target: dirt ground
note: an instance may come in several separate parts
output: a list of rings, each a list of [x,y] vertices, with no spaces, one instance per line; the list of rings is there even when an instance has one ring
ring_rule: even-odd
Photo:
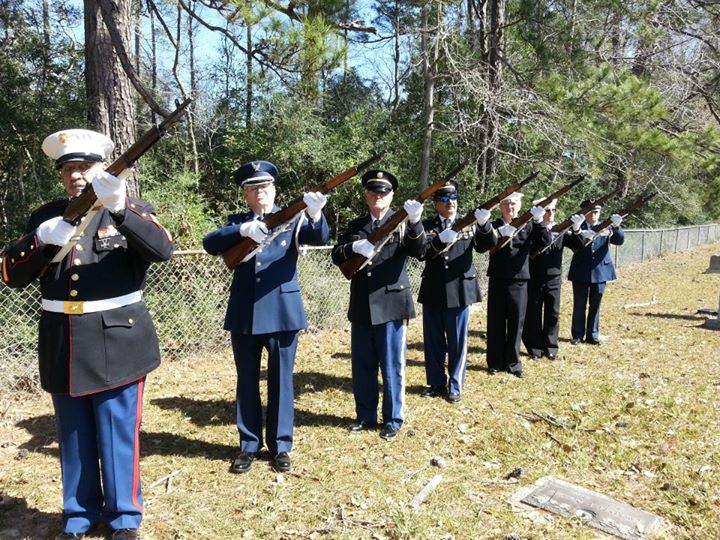
[[[296,426],[292,472],[283,475],[272,471],[266,454],[246,476],[227,473],[238,444],[234,418],[234,368],[231,353],[166,362],[148,378],[142,436],[142,470],[146,511],[142,529],[144,539],[277,538],[459,539],[504,537],[512,533],[523,539],[593,539],[605,537],[578,519],[514,509],[508,501],[516,491],[546,476],[556,476],[662,516],[666,527],[657,537],[700,540],[720,538],[720,332],[702,327],[706,317],[697,310],[718,307],[720,275],[703,273],[720,246],[716,244],[619,270],[619,280],[609,285],[603,302],[601,324],[602,346],[569,345],[570,285],[564,286],[560,353],[557,362],[525,360],[526,377],[521,380],[503,374],[491,377],[485,373],[485,312],[482,304],[472,313],[469,372],[461,404],[420,397],[425,384],[420,327],[415,321],[410,325],[407,376],[407,421],[396,441],[383,441],[375,431],[351,435],[345,428],[354,418],[349,359],[349,332],[302,335],[296,368]],[[45,393],[5,393],[0,392],[0,539],[50,539],[61,530],[61,483],[50,398]],[[435,490],[416,509],[410,502],[437,475],[443,476]],[[110,533],[102,527],[85,538],[108,538]]]

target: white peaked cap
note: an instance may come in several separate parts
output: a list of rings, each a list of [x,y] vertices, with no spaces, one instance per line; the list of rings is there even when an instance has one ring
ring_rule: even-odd
[[[557,204],[558,199],[553,199],[544,207],[547,209],[555,209]],[[531,203],[535,206],[540,204],[545,198],[538,198],[540,199],[536,199]]]
[[[504,198],[500,201],[501,203],[507,201],[513,201],[517,203],[520,203],[523,196],[523,194],[519,192],[516,191]]]
[[[42,150],[47,156],[56,161],[57,169],[64,163],[74,161],[101,162],[113,151],[114,143],[110,138],[100,133],[85,129],[69,129],[56,132],[46,137],[42,144]]]

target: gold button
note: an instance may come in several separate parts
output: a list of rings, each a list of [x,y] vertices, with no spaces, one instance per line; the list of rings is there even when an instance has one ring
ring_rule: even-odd
[[[21,253],[20,251],[20,256],[23,257],[25,256],[25,252],[23,250]]]
[[[372,272],[368,272],[367,275],[368,277],[372,277]]]
[[[146,217],[147,215],[148,214],[143,212],[141,215],[142,217]]]
[[[78,295],[78,291],[76,290],[71,290],[69,294],[70,294],[71,297],[76,297]]]
[[[13,258],[11,258],[11,263],[15,263],[15,259]]]
[[[81,260],[79,258],[75,258],[77,259],[74,259],[73,263],[76,265],[81,265]]]
[[[130,319],[129,317],[128,322],[130,325],[134,324],[134,321],[131,317]]]
[[[262,263],[258,261],[257,263],[256,261],[256,266],[259,267],[260,267]]]
[[[76,250],[79,251],[83,251],[83,247],[80,245],[76,245]]]
[[[117,244],[113,244],[114,249],[115,248],[118,248],[119,246],[119,244],[115,243]]]
[[[35,246],[34,245],[30,245],[30,248],[31,250],[34,249]]]
[[[72,273],[71,278],[73,281],[77,281],[79,279],[79,275],[77,274],[73,274]]]
[[[130,206],[131,208],[135,208],[136,205],[133,203],[131,203]]]
[[[403,289],[404,287],[404,285],[400,285],[400,289]]]
[[[261,280],[262,279],[258,277],[257,279],[256,277],[256,281],[258,284]]]

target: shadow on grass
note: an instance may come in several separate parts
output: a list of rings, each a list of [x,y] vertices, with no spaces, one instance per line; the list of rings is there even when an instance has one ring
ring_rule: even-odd
[[[153,455],[165,455],[191,457],[202,457],[212,460],[227,461],[238,451],[238,445],[228,445],[188,438],[174,433],[160,432],[141,432],[141,457]]]
[[[355,421],[355,417],[350,417],[327,414],[319,414],[312,411],[296,408],[295,411],[295,426],[327,426],[345,428],[351,423]]]
[[[218,399],[203,400],[186,397],[169,397],[153,399],[149,402],[159,408],[165,410],[176,410],[180,411],[194,424],[198,426],[223,425],[235,424],[235,401]]]
[[[317,372],[301,371],[294,373],[294,380],[295,394],[296,398],[302,394],[322,392],[328,390],[341,390],[345,392],[352,392],[352,384],[351,379],[350,366],[348,366],[347,377],[341,377]]]
[[[29,507],[25,499],[6,495],[0,492],[0,538],[29,538],[33,539],[46,538],[52,538],[62,530],[62,514],[58,512],[48,513]],[[58,501],[59,506],[62,501]]]
[[[47,448],[56,441],[56,435],[55,420],[53,415],[47,414],[33,417],[26,418],[16,423],[16,427],[24,428],[31,436],[29,440],[19,446],[19,449],[26,450],[31,452],[57,456],[59,455],[57,447]]]

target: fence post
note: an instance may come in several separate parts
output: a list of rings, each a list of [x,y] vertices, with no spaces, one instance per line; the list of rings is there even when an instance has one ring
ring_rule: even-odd
[[[679,229],[677,226],[675,229],[676,233],[675,238],[673,253],[677,253],[679,236]]]
[[[645,261],[645,240],[646,236],[645,234],[645,230],[642,231],[641,244],[641,257],[640,261],[641,263]]]
[[[659,255],[662,255],[663,253],[663,247],[664,229],[661,229],[660,234],[660,244]]]

